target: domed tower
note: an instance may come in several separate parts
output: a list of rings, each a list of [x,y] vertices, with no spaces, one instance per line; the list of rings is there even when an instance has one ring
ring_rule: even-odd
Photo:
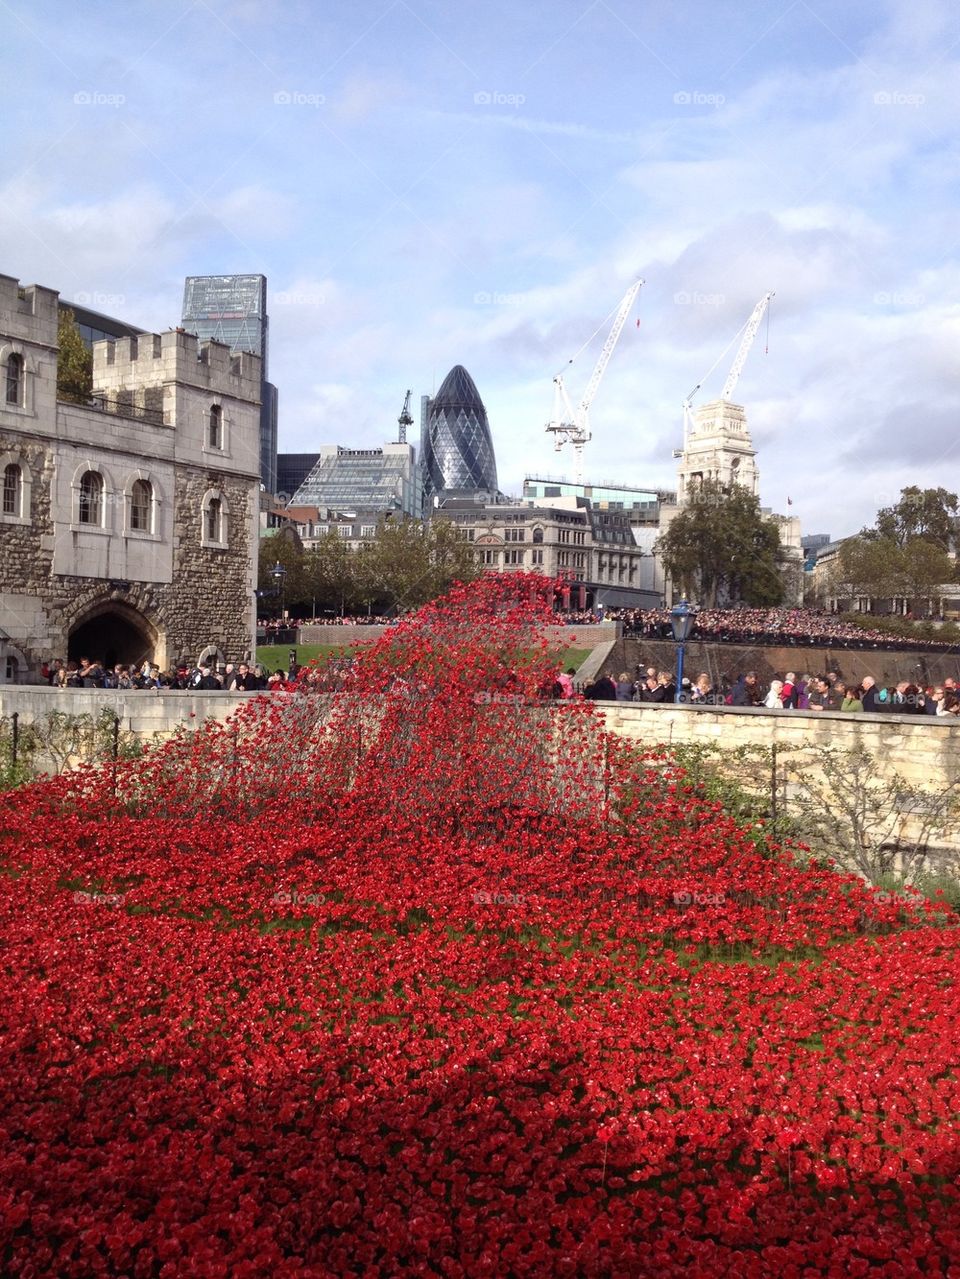
[[[496,463],[486,411],[473,379],[463,366],[457,365],[448,373],[435,397],[425,400],[421,447],[425,512],[429,513],[435,498],[478,495],[494,500],[498,489]]]

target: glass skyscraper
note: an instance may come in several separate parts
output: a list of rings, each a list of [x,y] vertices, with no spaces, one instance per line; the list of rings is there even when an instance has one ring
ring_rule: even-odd
[[[433,399],[424,398],[423,409],[421,456],[425,511],[428,515],[435,498],[486,494],[492,501],[498,493],[497,469],[486,411],[472,377],[463,366],[457,365],[448,373]]]
[[[203,340],[225,343],[233,351],[242,351],[260,355],[262,362],[261,414],[260,425],[260,479],[268,492],[275,493],[277,485],[277,450],[278,404],[277,388],[268,381],[269,322],[267,312],[267,281],[264,275],[218,275],[185,278],[182,326]]]

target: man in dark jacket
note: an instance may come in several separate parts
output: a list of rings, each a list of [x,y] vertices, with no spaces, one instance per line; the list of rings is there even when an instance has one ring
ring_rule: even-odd
[[[762,700],[756,673],[751,671],[739,678],[732,692],[731,704],[735,706],[756,706],[761,704]]]
[[[875,679],[869,675],[864,677],[862,684],[862,695],[861,699],[863,706],[864,712],[877,712],[883,708],[877,703],[877,692]]]

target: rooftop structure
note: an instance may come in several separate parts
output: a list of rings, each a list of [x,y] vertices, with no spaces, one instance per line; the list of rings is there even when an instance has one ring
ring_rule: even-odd
[[[351,449],[336,445],[321,446],[317,461],[290,501],[292,506],[310,506],[357,511],[399,511],[406,515],[419,517],[422,506],[420,480],[414,448],[410,444],[392,443],[379,448]]]

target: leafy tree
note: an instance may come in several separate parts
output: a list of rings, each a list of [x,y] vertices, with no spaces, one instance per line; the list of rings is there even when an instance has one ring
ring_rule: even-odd
[[[921,537],[915,537],[908,540],[902,550],[904,594],[913,599],[930,599],[939,594],[942,585],[952,580],[955,569],[954,561],[940,545]]]
[[[57,398],[69,403],[88,404],[92,391],[92,354],[84,344],[72,310],[60,310],[58,327]]]
[[[671,578],[689,595],[699,599],[707,608],[738,601],[758,606],[779,604],[785,596],[779,527],[761,514],[758,498],[741,485],[726,486],[712,479],[703,483],[691,501],[672,520],[666,532],[658,539],[655,548]]]
[[[334,531],[330,531],[305,555],[306,584],[310,596],[311,608],[334,611],[341,614],[357,606],[360,597],[359,588],[358,553],[351,549],[347,541]]]
[[[900,501],[878,511],[875,530],[866,530],[867,535],[893,540],[902,550],[912,539],[920,539],[937,546],[944,552],[949,551],[955,544],[960,526],[957,495],[942,487],[921,489],[915,485],[902,489]]]
[[[261,610],[264,614],[280,614],[282,608],[289,609],[294,606],[302,606],[309,597],[304,551],[298,540],[280,535],[261,540],[258,559],[258,586],[261,591],[270,592],[263,599]],[[277,562],[286,570],[282,582],[282,591],[273,571]]]
[[[891,598],[901,593],[903,574],[903,558],[897,543],[890,538],[862,534],[847,539],[842,543],[834,576],[833,588],[836,593],[878,599]]]

